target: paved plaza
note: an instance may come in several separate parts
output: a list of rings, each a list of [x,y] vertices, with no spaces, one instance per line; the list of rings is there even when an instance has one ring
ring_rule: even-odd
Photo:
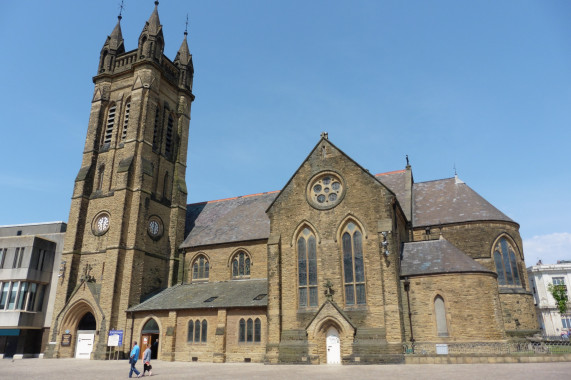
[[[435,379],[460,379],[464,380],[477,379],[540,379],[544,380],[569,378],[571,371],[571,362],[508,364],[445,364],[423,365],[352,365],[348,366],[306,365],[268,365],[248,363],[231,363],[221,364],[153,361],[153,377],[158,380],[195,378],[196,379],[292,379],[296,380],[317,379],[352,379],[356,380],[389,378],[422,380]],[[26,359],[20,360],[2,359],[0,363],[0,378],[21,380],[28,379],[91,379],[128,379],[129,365],[126,360],[116,361],[104,361],[65,359]],[[142,370],[142,364],[138,362],[137,369]]]

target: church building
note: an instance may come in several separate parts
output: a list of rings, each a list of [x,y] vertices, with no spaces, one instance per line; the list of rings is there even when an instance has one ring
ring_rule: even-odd
[[[60,276],[46,356],[103,359],[117,352],[124,357],[134,340],[152,347],[154,358],[182,361],[291,363],[400,363],[406,354],[421,349],[428,353],[460,343],[477,353],[480,345],[502,345],[539,331],[525,266],[519,225],[479,195],[458,177],[416,183],[408,161],[404,169],[374,175],[361,166],[323,134],[282,190],[187,205],[186,166],[194,68],[185,35],[174,61],[166,57],[157,3],[144,27],[135,50],[126,51],[119,21],[101,49],[82,163],[75,181],[60,270]],[[120,345],[110,343],[113,334],[120,335]]]

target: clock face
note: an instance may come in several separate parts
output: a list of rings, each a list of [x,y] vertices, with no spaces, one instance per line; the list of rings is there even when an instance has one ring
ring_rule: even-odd
[[[149,219],[147,227],[147,232],[150,237],[154,240],[156,240],[160,239],[163,233],[163,226],[162,222],[158,216],[151,216]]]
[[[107,216],[103,216],[99,218],[97,222],[97,228],[99,232],[103,232],[107,230],[109,227],[109,219]]]
[[[156,236],[159,234],[160,228],[159,223],[155,220],[151,220],[149,223],[149,232],[152,236]]]
[[[103,213],[96,217],[92,226],[93,226],[93,233],[97,235],[101,235],[103,234],[108,230],[110,226],[110,221],[109,216],[107,213]]]

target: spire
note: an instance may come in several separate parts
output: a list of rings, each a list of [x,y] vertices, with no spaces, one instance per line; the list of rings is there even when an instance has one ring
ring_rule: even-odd
[[[114,64],[115,59],[117,55],[123,54],[125,51],[120,22],[122,17],[120,12],[117,23],[111,34],[107,37],[100,54],[99,70],[98,71],[99,73],[108,72],[112,71]]]
[[[154,1],[155,7],[147,23],[148,27],[148,31],[150,35],[154,35],[156,36],[161,31],[162,27],[160,23],[158,12],[158,7],[159,1]]]
[[[184,32],[184,37],[181,45],[173,62],[180,70],[179,79],[179,87],[192,91],[193,76],[194,72],[192,60],[192,56],[189,50],[187,41],[188,29],[188,15],[187,15],[185,31]]]
[[[162,29],[162,25],[160,23],[158,12],[158,6],[159,2],[155,0],[155,7],[151,15],[145,25],[139,37],[139,57],[142,58],[152,59],[156,61],[161,62],[164,48],[164,41]]]
[[[120,15],[119,14],[117,23],[111,34],[108,38],[106,43],[110,44],[109,45],[109,48],[113,50],[118,50],[119,46],[124,46],[123,44],[123,40],[121,28],[120,23],[122,16]]]
[[[188,47],[187,38],[187,32],[185,32],[184,38],[175,58],[174,62],[175,64],[180,63],[178,64],[187,66],[191,59],[191,55]]]

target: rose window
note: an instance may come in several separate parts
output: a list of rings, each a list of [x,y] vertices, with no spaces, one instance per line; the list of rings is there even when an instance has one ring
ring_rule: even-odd
[[[308,187],[308,194],[307,194],[309,202],[315,207],[321,209],[327,209],[335,206],[340,202],[344,194],[344,189],[343,182],[337,174],[331,173],[322,173],[313,179]]]

